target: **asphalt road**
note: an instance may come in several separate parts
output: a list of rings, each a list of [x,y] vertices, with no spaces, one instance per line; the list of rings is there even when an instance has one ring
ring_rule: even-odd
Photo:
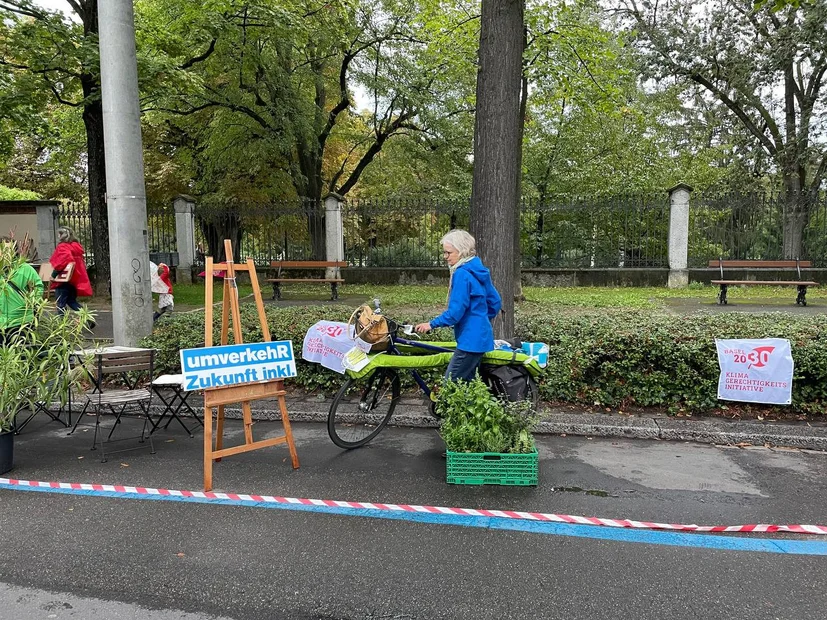
[[[827,560],[826,537],[782,534],[714,536],[579,526],[546,526],[502,520],[368,516],[179,501],[158,501],[0,489],[0,528],[8,534],[0,541],[0,620],[26,618],[275,619],[602,618],[819,618],[827,605]],[[367,448],[345,453],[332,445],[322,424],[295,424],[301,468],[293,472],[283,446],[235,456],[215,464],[215,490],[295,497],[496,509],[698,524],[796,523],[823,524],[827,513],[827,453],[787,450],[725,448],[689,443],[539,436],[540,484],[537,488],[452,486],[444,482],[443,446],[435,430],[388,428]],[[201,439],[189,439],[179,427],[156,435],[156,455],[144,449],[115,456],[101,464],[89,450],[91,430],[67,438],[65,429],[39,418],[16,440],[16,468],[6,476],[26,480],[122,484],[171,489],[202,489]],[[254,426],[257,438],[280,433],[279,424],[261,421]],[[240,425],[230,420],[227,446],[240,440]],[[749,543],[773,541],[764,551],[749,550]],[[805,541],[796,554],[782,553],[798,541]]]

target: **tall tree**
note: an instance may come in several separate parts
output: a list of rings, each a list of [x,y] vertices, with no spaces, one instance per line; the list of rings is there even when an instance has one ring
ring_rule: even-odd
[[[519,198],[517,194],[521,143],[520,110],[522,67],[524,44],[524,0],[482,0],[480,29],[479,68],[477,76],[473,179],[471,205],[471,232],[475,235],[480,256],[490,269],[493,281],[503,299],[503,311],[495,322],[495,334],[499,337],[512,337],[514,328],[515,254],[515,229],[518,225]]]
[[[421,35],[426,31],[415,22],[415,0],[365,0],[339,3],[299,0],[294,2],[218,0],[205,7],[179,36],[193,47],[205,50],[196,64],[179,63],[178,70],[188,73],[190,88],[146,103],[152,109],[185,117],[210,112],[211,140],[234,133],[235,149],[267,151],[270,161],[289,175],[296,195],[316,204],[328,191],[344,195],[351,191],[388,140],[401,133],[423,130],[424,109],[435,102],[434,86],[442,77],[439,59]],[[309,227],[314,255],[321,256],[324,250],[323,212],[319,209],[310,218]],[[350,123],[357,84],[370,101],[371,111],[360,123]],[[329,145],[339,138],[350,144],[345,154],[333,161],[326,155]],[[166,6],[166,16],[176,8],[176,3],[140,3],[139,8],[146,17]],[[166,51],[173,58],[183,56],[187,47],[167,38]]]
[[[669,0],[657,3],[624,0],[622,13],[632,19],[639,35],[638,44],[648,62],[649,75],[657,79],[672,77],[687,80],[722,103],[726,110],[737,119],[744,132],[751,137],[755,148],[763,150],[774,163],[784,194],[783,251],[786,258],[795,258],[801,255],[803,232],[809,220],[809,209],[827,174],[827,133],[827,89],[823,86],[827,66],[827,38],[824,33],[827,20],[827,0],[754,4],[754,0],[727,0],[699,5],[691,0]]]
[[[37,78],[37,84],[51,94],[57,103],[81,110],[86,137],[86,175],[92,235],[92,249],[95,267],[94,274],[96,288],[103,291],[108,290],[110,275],[107,209],[105,199],[106,189],[103,132],[103,117],[100,93],[98,42],[98,0],[66,0],[77,21],[38,7],[29,0],[0,0],[0,25],[4,32],[0,39],[0,64],[13,73],[25,73]],[[29,80],[18,79],[17,84],[31,84]]]

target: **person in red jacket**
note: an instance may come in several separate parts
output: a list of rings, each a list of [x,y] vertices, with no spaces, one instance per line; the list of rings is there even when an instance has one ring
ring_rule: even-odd
[[[159,293],[158,309],[153,315],[153,323],[165,313],[173,311],[174,304],[173,289],[170,277],[170,271],[169,266],[164,263],[160,263],[157,267],[155,277],[152,278],[151,287],[152,293]],[[152,269],[155,263],[149,263]]]
[[[60,283],[52,281],[51,288],[55,290],[57,311],[61,314],[65,312],[67,305],[71,310],[79,311],[81,307],[77,300],[78,296],[85,297],[92,296],[93,292],[84,260],[84,249],[74,236],[72,230],[66,227],[61,227],[57,230],[58,244],[49,261],[53,269],[52,275],[53,279],[70,267],[70,263],[74,263],[73,271],[69,281]],[[89,329],[94,328],[94,321],[90,321]]]

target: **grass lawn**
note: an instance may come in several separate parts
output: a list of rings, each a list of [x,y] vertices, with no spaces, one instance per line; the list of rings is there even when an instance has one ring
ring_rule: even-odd
[[[546,306],[563,309],[614,308],[648,308],[654,311],[667,311],[676,303],[691,302],[700,309],[716,304],[717,286],[693,285],[683,289],[671,289],[659,287],[526,287],[523,291],[528,304]],[[418,309],[443,307],[447,300],[447,287],[435,285],[380,285],[354,284],[341,286],[339,304],[355,307],[379,297],[385,310]],[[730,287],[729,294],[730,303],[753,303],[767,306],[794,307],[795,287],[752,286],[748,287]],[[286,303],[329,303],[329,287],[317,285],[291,284],[283,290],[283,297]],[[200,283],[190,285],[174,285],[175,311],[195,310],[204,307],[204,284]],[[827,288],[813,288],[808,291],[808,301],[820,306],[827,298]],[[239,284],[239,293],[244,302],[252,302],[252,285]],[[107,299],[95,297],[90,304],[93,308],[104,309],[110,305]],[[262,287],[262,296],[266,303],[272,295],[270,287]],[[220,303],[222,292],[221,286],[214,288],[215,301]],[[153,296],[155,306],[158,296]]]

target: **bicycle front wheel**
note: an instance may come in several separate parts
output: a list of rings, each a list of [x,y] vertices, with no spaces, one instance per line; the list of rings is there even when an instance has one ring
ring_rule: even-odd
[[[394,369],[379,368],[369,378],[359,397],[347,396],[346,392],[356,381],[349,377],[333,400],[328,417],[328,432],[331,439],[337,446],[347,449],[353,449],[367,444],[387,425],[399,399],[400,391],[400,381],[397,373]]]

